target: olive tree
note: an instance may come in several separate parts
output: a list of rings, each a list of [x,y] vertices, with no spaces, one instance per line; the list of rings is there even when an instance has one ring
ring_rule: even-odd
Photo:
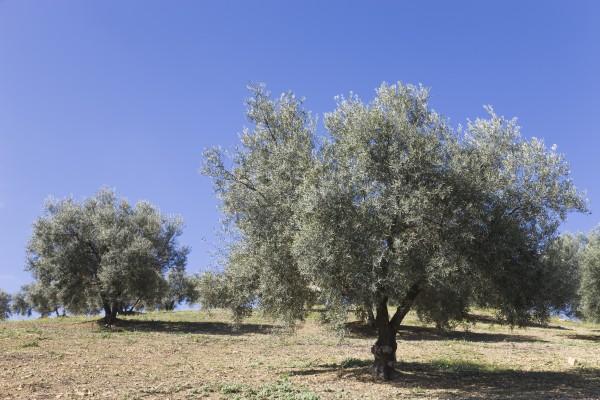
[[[12,296],[11,312],[17,315],[28,316],[32,316],[33,309],[29,301],[28,296],[26,292],[27,285],[23,286],[19,292]]]
[[[60,301],[59,297],[59,293],[56,287],[50,284],[44,284],[41,282],[37,282],[22,286],[20,291],[13,296],[12,309],[13,313],[25,316],[31,316],[35,310],[42,318],[47,317],[53,313],[57,316],[61,315],[59,311],[62,307],[63,317],[67,311]]]
[[[198,300],[197,279],[192,276],[188,276],[183,268],[172,268],[167,274],[164,285],[163,294],[156,306],[159,309],[169,311],[173,311],[177,305],[182,303],[193,304]]]
[[[131,206],[126,200],[118,198],[113,190],[101,189],[96,195],[80,203],[71,198],[47,201],[44,214],[34,223],[32,236],[27,246],[28,262],[27,269],[32,272],[38,285],[55,288],[60,305],[75,312],[84,312],[99,308],[104,310],[106,322],[111,325],[119,312],[124,310],[127,304],[134,304],[137,300],[153,302],[162,295],[166,272],[172,268],[184,268],[189,249],[178,244],[178,239],[182,232],[182,220],[177,217],[164,216],[150,203],[143,201]]]
[[[390,379],[396,358],[396,334],[405,315],[414,307],[421,315],[442,324],[450,318],[460,318],[474,299],[482,299],[510,324],[523,324],[533,319],[543,321],[549,316],[550,295],[540,283],[550,272],[542,256],[556,237],[558,226],[570,210],[585,211],[585,205],[569,177],[568,165],[554,149],[547,149],[539,139],[524,140],[515,121],[499,117],[488,107],[489,116],[469,122],[465,130],[454,131],[428,104],[428,91],[419,86],[381,85],[373,102],[365,104],[356,96],[338,98],[338,107],[324,118],[327,135],[315,150],[314,130],[299,102],[289,95],[273,102],[260,90],[249,103],[249,114],[256,128],[242,137],[243,148],[236,151],[230,169],[212,152],[207,152],[205,173],[213,177],[227,217],[238,227],[239,241],[232,248],[222,281],[228,284],[232,306],[247,310],[257,305],[277,316],[300,318],[306,305],[318,297],[327,307],[331,321],[343,321],[350,306],[373,307],[378,339],[371,349],[375,359],[375,374]]]
[[[582,252],[581,261],[581,284],[580,288],[581,304],[581,310],[585,319],[596,322],[600,322],[600,228],[597,228],[588,235],[586,246]]]
[[[0,290],[0,320],[3,320],[8,318],[11,314],[11,296],[7,293],[2,290]]]
[[[586,236],[580,234],[574,235],[566,233],[560,236],[550,243],[542,257],[542,261],[545,265],[547,273],[545,279],[539,284],[543,285],[543,292],[548,294],[546,298],[548,302],[548,308],[556,313],[560,312],[570,316],[580,316],[580,306],[581,300],[580,289],[582,280],[581,271],[581,261],[587,240]]]

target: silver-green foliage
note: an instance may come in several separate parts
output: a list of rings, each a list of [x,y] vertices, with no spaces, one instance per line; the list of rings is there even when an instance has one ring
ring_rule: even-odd
[[[80,203],[70,198],[59,200],[50,200],[46,203],[45,212],[34,224],[33,233],[27,248],[28,269],[32,272],[38,284],[55,289],[60,303],[66,308],[76,312],[86,312],[103,308],[109,315],[123,309],[123,304],[133,304],[137,298],[154,305],[162,297],[165,286],[164,274],[171,268],[184,268],[189,249],[178,244],[178,238],[182,232],[182,219],[162,215],[157,208],[147,202],[140,202],[133,206],[123,199],[119,199],[113,190],[101,189],[96,195]]]
[[[14,295],[12,297],[11,312],[18,315],[31,316],[33,311],[27,291],[27,284],[21,288],[21,290]]]
[[[173,268],[168,271],[164,283],[163,296],[155,307],[169,311],[174,310],[177,305],[185,302],[189,304],[192,304],[197,302],[199,294],[197,288],[197,281],[196,277],[188,276],[186,273],[184,268]]]
[[[596,229],[589,234],[588,238],[588,242],[582,254],[581,261],[581,285],[580,289],[581,299],[581,308],[583,315],[586,319],[591,321],[600,322],[600,229]]]
[[[545,294],[545,298],[547,302],[547,308],[556,312],[562,312],[572,316],[576,316],[580,314],[580,295],[579,291],[581,283],[581,258],[587,242],[587,238],[583,234],[574,235],[566,233],[560,236],[551,242],[544,253],[542,259],[545,269],[546,274],[545,278],[539,282],[541,288],[541,292]]]
[[[11,315],[11,296],[7,293],[2,290],[0,290],[0,320],[3,320],[7,318]]]
[[[263,310],[291,322],[302,317],[304,303],[311,295],[308,277],[301,272],[296,258],[292,253],[292,244],[301,222],[295,218],[297,205],[303,194],[303,182],[312,167],[314,145],[313,141],[314,123],[309,114],[302,109],[302,102],[289,93],[284,94],[276,101],[271,100],[268,93],[262,86],[252,87],[253,95],[248,104],[248,117],[253,125],[253,130],[245,129],[241,136],[241,146],[233,153],[233,169],[226,168],[223,154],[218,148],[205,151],[203,173],[214,178],[215,189],[221,200],[226,223],[235,227],[240,240],[231,247],[228,261],[227,272],[233,297],[237,302],[232,307],[236,313],[244,313],[258,299]]]
[[[53,313],[59,314],[59,309],[62,308],[64,313],[66,311],[59,297],[59,292],[55,285],[47,284],[39,281],[23,286],[20,291],[13,296],[12,309],[13,313],[25,316],[31,316],[34,311],[40,314],[41,317],[46,317]]]
[[[343,316],[350,305],[372,304],[387,315],[387,302],[400,306],[390,322],[394,330],[409,308],[416,305],[422,316],[444,325],[449,318],[460,318],[475,298],[495,308],[513,325],[547,318],[551,303],[546,286],[539,284],[552,273],[543,256],[556,237],[558,227],[569,211],[585,211],[586,205],[570,179],[568,165],[555,148],[548,149],[540,139],[522,139],[516,120],[506,120],[487,108],[488,117],[470,121],[465,130],[452,130],[443,118],[429,108],[427,90],[412,85],[383,85],[378,89],[374,101],[365,104],[357,96],[339,97],[336,109],[324,117],[327,133],[316,147],[314,123],[297,99],[288,93],[273,101],[262,88],[254,89],[248,114],[255,129],[245,131],[229,169],[219,150],[206,151],[204,173],[213,177],[227,221],[236,227],[239,238],[231,250],[221,287],[228,287],[234,308],[260,306],[274,315],[290,320],[302,317],[305,304],[319,297],[335,315]]]

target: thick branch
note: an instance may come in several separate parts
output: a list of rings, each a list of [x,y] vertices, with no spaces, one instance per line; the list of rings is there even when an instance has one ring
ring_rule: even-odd
[[[406,315],[410,310],[411,307],[421,290],[421,282],[419,281],[411,286],[401,304],[398,306],[396,311],[390,322],[390,324],[395,331],[398,330],[402,321]]]
[[[389,317],[387,305],[388,297],[384,297],[378,302],[377,306],[376,323],[378,327],[385,326],[390,323],[389,322]]]

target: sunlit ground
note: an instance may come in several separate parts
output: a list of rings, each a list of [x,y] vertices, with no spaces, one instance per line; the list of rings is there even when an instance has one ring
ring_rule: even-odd
[[[316,313],[293,334],[283,332],[268,320],[255,317],[248,320],[237,330],[232,329],[226,312],[181,311],[172,313],[153,313],[126,318],[112,329],[103,328],[96,318],[73,317],[0,322],[0,399],[106,398],[111,399],[305,399],[472,398],[508,398],[531,399],[562,398],[589,399],[600,398],[600,326],[555,320],[547,328],[533,327],[512,330],[494,323],[492,319],[482,314],[476,326],[458,327],[456,331],[444,334],[418,322],[411,314],[399,335],[398,360],[398,376],[391,382],[374,381],[370,374],[372,332],[357,323],[350,323],[347,335],[342,340],[317,322]]]

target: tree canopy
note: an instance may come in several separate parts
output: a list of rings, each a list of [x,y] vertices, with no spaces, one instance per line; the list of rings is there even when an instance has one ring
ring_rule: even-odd
[[[118,312],[123,311],[127,306],[141,301],[154,305],[161,300],[168,285],[165,280],[165,275],[169,269],[184,269],[189,249],[179,245],[178,239],[182,232],[183,221],[179,218],[162,215],[156,207],[143,200],[132,207],[126,200],[118,198],[113,190],[101,189],[96,195],[80,203],[71,198],[47,201],[44,214],[34,223],[32,236],[27,247],[28,268],[33,274],[38,284],[54,290],[59,303],[65,308],[74,312],[92,312],[102,308],[105,312],[107,323],[112,323]]]
[[[242,240],[234,244],[229,257],[231,280],[236,304],[231,307],[240,315],[249,309],[259,294],[261,307],[268,312],[290,322],[302,317],[305,301],[312,296],[308,278],[301,272],[297,259],[292,252],[292,244],[300,222],[296,217],[296,209],[303,193],[303,183],[313,164],[314,136],[314,124],[309,113],[302,109],[300,100],[289,93],[283,94],[277,102],[272,101],[263,86],[252,87],[254,96],[248,102],[248,117],[254,125],[254,130],[244,130],[241,136],[242,147],[233,156],[234,169],[227,170],[222,152],[218,149],[211,149],[205,152],[203,171],[214,178],[216,192],[220,196],[226,223],[234,224]]]
[[[549,285],[539,284],[551,278],[555,266],[543,258],[557,236],[558,227],[569,211],[586,211],[586,204],[570,179],[568,165],[554,147],[548,149],[540,139],[524,139],[515,120],[506,120],[487,107],[488,117],[469,121],[465,129],[454,130],[428,104],[428,91],[420,86],[383,84],[370,104],[362,102],[357,96],[339,97],[336,109],[324,117],[327,134],[317,139],[314,121],[298,99],[288,92],[274,101],[263,87],[253,87],[247,113],[254,129],[245,130],[230,162],[226,162],[221,151],[213,148],[205,153],[203,173],[213,178],[226,221],[238,237],[229,253],[223,279],[211,278],[218,288],[228,287],[230,307],[242,315],[256,305],[274,316],[290,321],[302,318],[308,304],[318,299],[341,321],[350,306],[374,307],[379,339],[372,349],[378,374],[387,378],[393,369],[396,349],[395,333],[407,312],[414,307],[424,316],[443,323],[450,318],[462,316],[473,300],[497,308],[499,315],[511,324],[523,324],[533,319],[545,321],[554,302]],[[388,304],[398,306],[392,316],[388,315]]]

